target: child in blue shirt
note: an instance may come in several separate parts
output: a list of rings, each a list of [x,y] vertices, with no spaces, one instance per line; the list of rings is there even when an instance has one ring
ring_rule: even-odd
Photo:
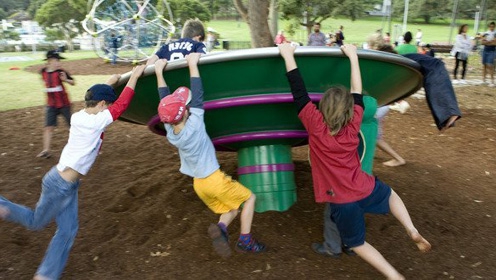
[[[241,232],[235,248],[239,251],[256,253],[265,251],[265,245],[259,242],[250,234],[255,204],[255,195],[248,189],[221,171],[216,156],[213,144],[206,131],[204,120],[203,97],[203,88],[197,64],[201,53],[192,53],[186,56],[191,76],[191,91],[186,87],[180,87],[171,94],[163,76],[163,71],[167,63],[167,59],[162,59],[155,62],[155,66],[159,95],[161,100],[158,109],[158,114],[166,129],[168,142],[178,148],[181,163],[180,172],[194,178],[194,190],[203,202],[215,213],[220,214],[219,224],[211,224],[208,229],[215,250],[221,257],[228,257],[231,253],[228,238],[227,228],[237,215],[241,204],[244,204],[240,218]]]
[[[206,47],[203,42],[205,38],[205,30],[203,24],[200,20],[194,19],[196,20],[190,19],[184,25],[181,36],[181,39],[169,43],[164,45],[152,56],[148,59],[146,65],[150,65],[154,64],[157,60],[162,59],[167,59],[168,61],[172,61],[184,58],[187,54],[192,53],[206,53]]]

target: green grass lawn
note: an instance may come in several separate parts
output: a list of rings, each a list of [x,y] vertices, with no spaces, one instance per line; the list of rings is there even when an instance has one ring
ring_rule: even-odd
[[[386,21],[383,22],[381,17],[370,17],[354,21],[347,19],[327,19],[321,23],[321,31],[325,33],[335,32],[340,25],[344,26],[345,41],[355,43],[364,43],[369,35],[379,29],[386,31],[390,28]],[[213,28],[220,34],[221,40],[244,41],[250,41],[250,37],[248,25],[243,21],[218,20],[206,23],[206,26]],[[408,23],[407,30],[412,32],[414,37],[419,27],[423,32],[423,41],[427,43],[445,43],[449,41],[450,25],[440,23],[427,25],[419,23]],[[307,32],[303,27],[292,36],[286,34],[289,39],[306,44]],[[287,25],[287,21],[279,20],[278,28],[284,30]],[[394,21],[391,23],[393,31],[397,24],[402,31],[402,22]],[[470,35],[476,35],[471,33],[470,28],[473,28],[473,22],[467,20],[465,23],[469,24],[469,31]],[[453,41],[457,32],[457,28],[454,28],[452,38]]]
[[[0,57],[4,57],[21,56],[30,58],[30,61],[16,61],[0,62],[0,111],[29,107],[34,106],[44,105],[46,101],[46,95],[43,91],[44,87],[40,75],[22,70],[27,66],[42,64],[44,63],[45,52],[23,52],[21,53],[0,53]],[[80,101],[84,99],[84,94],[89,87],[94,84],[104,82],[107,76],[97,75],[89,75],[81,76],[75,75],[76,86],[65,85],[69,93],[71,101]],[[97,55],[91,51],[76,51],[69,53],[67,52],[62,55],[69,60],[77,60],[87,58],[93,58]],[[19,67],[21,70],[9,70],[13,67]]]
[[[23,68],[31,65],[42,64],[45,52],[24,52],[20,53],[0,53],[0,57],[24,56],[33,60],[18,62],[0,62],[0,97],[2,101],[0,105],[0,111],[43,105],[45,104],[45,94],[43,90],[44,86],[39,75],[21,70],[9,70],[12,66]],[[366,38],[376,30],[382,28],[389,29],[380,17],[352,21],[347,19],[329,19],[322,22],[322,31],[328,33],[337,29],[340,24],[344,26],[345,41],[360,44],[366,41]],[[236,41],[250,41],[249,29],[245,21],[225,20],[218,20],[205,23],[206,27],[211,27],[220,33],[221,39]],[[423,42],[448,42],[450,29],[449,25],[435,24],[429,25],[408,23],[408,29],[415,35],[417,28],[421,28],[424,35]],[[75,75],[76,85],[67,87],[72,101],[83,100],[85,91],[93,84],[103,82],[107,76],[96,75],[82,76]],[[74,60],[97,57],[93,51],[76,51],[74,52],[67,52],[62,55],[69,60]],[[294,36],[288,36],[291,40],[306,43],[307,34],[305,29],[299,29]],[[280,20],[278,29],[284,29],[287,22]],[[393,22],[392,25],[398,24],[402,26],[402,22]]]

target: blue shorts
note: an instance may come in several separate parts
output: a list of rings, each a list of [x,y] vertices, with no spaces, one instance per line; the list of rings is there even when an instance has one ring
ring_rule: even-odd
[[[59,108],[48,106],[46,108],[46,119],[45,126],[57,126],[57,117],[60,113],[64,117],[68,125],[70,126],[71,111],[71,107],[69,106]]]
[[[389,199],[391,192],[391,188],[386,184],[376,178],[373,192],[367,197],[361,200],[355,202],[340,204],[331,203],[331,218],[336,224],[340,233],[343,244],[351,248],[363,245],[365,241],[365,213],[378,214],[385,214],[389,213]]]
[[[496,52],[494,51],[483,51],[482,56],[482,64],[487,65],[494,65],[495,56]]]

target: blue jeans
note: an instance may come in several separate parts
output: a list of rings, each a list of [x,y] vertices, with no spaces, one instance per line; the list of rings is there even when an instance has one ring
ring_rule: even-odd
[[[462,116],[460,109],[459,109],[456,97],[448,72],[445,67],[444,63],[440,60],[426,55],[418,54],[405,54],[404,56],[415,61],[421,65],[421,71],[423,75],[423,81],[427,102],[438,129],[440,130],[444,127],[451,116]]]
[[[117,56],[118,49],[117,48],[113,48],[112,51],[112,64],[114,65],[116,64]]]
[[[41,195],[34,210],[24,206],[13,203],[1,196],[0,197],[0,205],[7,207],[10,212],[5,220],[12,222],[18,223],[31,230],[41,230],[46,226],[55,218],[57,229],[48,247],[43,260],[36,273],[50,279],[59,279],[67,262],[68,256],[78,230],[78,195],[79,181],[75,182],[66,182],[59,174],[55,166],[44,176],[42,183],[42,190]]]

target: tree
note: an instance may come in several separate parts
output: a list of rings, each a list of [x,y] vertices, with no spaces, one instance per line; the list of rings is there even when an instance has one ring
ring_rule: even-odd
[[[26,10],[29,4],[29,0],[3,0],[1,1],[0,2],[0,9],[3,9],[5,12],[10,13],[17,10]]]
[[[270,30],[268,22],[269,9],[271,1],[263,0],[248,0],[246,6],[242,0],[233,0],[235,6],[239,13],[242,17],[247,23],[250,29],[251,41],[252,47],[256,48],[267,47],[273,46],[273,39]]]
[[[8,18],[7,17],[7,12],[1,8],[0,9],[0,20]]]
[[[63,33],[70,50],[73,50],[72,38],[73,38],[79,34],[78,23],[84,19],[85,15],[85,10],[78,6],[73,2],[65,0],[49,0],[43,4],[36,13],[35,19],[42,27],[55,27],[60,29]]]
[[[31,1],[27,9],[27,12],[34,18],[36,14],[36,13],[42,5],[48,1],[49,0],[31,0]]]
[[[376,1],[368,0],[345,0],[340,2],[333,11],[333,16],[344,16],[351,19],[353,21],[366,15],[366,11],[372,10],[374,4],[376,4]]]
[[[449,4],[450,0],[420,0],[422,1],[417,0],[412,2],[409,6],[409,17],[416,18],[422,18],[426,24],[430,23],[431,19],[438,18],[448,18],[451,11],[451,7]]]
[[[210,21],[211,15],[207,7],[203,4],[197,0],[170,0],[169,3],[174,17],[174,21],[177,22],[183,23],[187,20],[197,18],[204,22]],[[165,17],[168,18],[168,16],[166,13]]]
[[[299,21],[300,25],[305,26],[309,35],[311,33],[311,29],[314,23],[320,22],[332,16],[333,9],[338,5],[338,0],[279,0],[279,7],[284,19],[295,19]]]
[[[0,40],[20,40],[20,35],[16,31],[8,30],[2,31],[4,30],[0,30]]]

